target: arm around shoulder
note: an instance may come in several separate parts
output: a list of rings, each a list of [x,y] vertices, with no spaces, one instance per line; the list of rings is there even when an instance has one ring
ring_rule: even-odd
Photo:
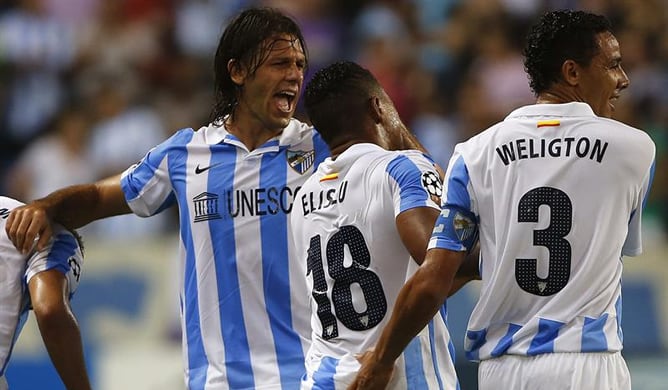
[[[7,220],[6,229],[8,236],[17,248],[23,253],[27,253],[32,249],[35,239],[39,238],[37,242],[37,249],[44,249],[50,240],[52,233],[52,223],[57,222],[68,228],[73,229],[83,226],[93,221],[107,217],[131,213],[120,184],[121,174],[89,184],[74,185],[56,191],[43,198],[34,201],[24,206],[14,209]]]

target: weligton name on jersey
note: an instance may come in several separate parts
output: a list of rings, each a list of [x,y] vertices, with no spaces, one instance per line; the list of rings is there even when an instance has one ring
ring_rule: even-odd
[[[565,138],[546,139],[520,138],[499,146],[495,148],[498,155],[503,164],[507,166],[512,162],[518,160],[551,157],[555,158],[576,156],[580,158],[587,158],[601,163],[605,155],[609,143],[598,139],[591,140],[587,137],[563,137]]]

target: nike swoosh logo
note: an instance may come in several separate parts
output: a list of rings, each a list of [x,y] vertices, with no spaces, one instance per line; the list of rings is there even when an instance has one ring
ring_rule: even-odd
[[[212,168],[221,164],[222,163],[215,163],[217,164],[212,164],[212,165],[201,168],[200,168],[199,164],[196,166],[195,170],[195,174],[200,174]]]

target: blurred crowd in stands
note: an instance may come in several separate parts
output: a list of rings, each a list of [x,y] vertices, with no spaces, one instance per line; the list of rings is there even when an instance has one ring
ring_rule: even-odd
[[[648,132],[657,144],[656,176],[647,211],[660,235],[668,230],[668,14],[665,0],[200,0],[6,0],[0,3],[0,192],[28,202],[66,185],[87,182],[124,170],[176,130],[185,127],[199,128],[209,122],[213,88],[212,77],[213,55],[226,20],[247,6],[276,6],[291,15],[302,25],[311,58],[307,78],[320,68],[339,59],[353,59],[371,70],[387,89],[404,120],[444,167],[455,145],[503,118],[514,108],[535,101],[524,72],[521,53],[526,29],[542,12],[552,9],[583,9],[608,16],[622,48],[623,65],[632,82],[616,106],[615,118]],[[152,218],[133,228],[135,216],[94,233],[118,236],[154,235],[173,230],[177,225],[166,220],[175,217],[164,212],[166,218]],[[297,116],[307,121],[302,109]]]

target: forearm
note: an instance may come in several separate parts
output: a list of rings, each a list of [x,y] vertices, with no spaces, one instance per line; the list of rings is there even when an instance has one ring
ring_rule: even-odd
[[[78,325],[75,318],[69,309],[64,308],[63,310],[45,317],[37,318],[40,331],[45,345],[51,359],[61,379],[68,390],[87,390],[91,388],[85,365],[82,342]]]
[[[77,322],[70,308],[68,299],[69,289],[65,276],[56,270],[47,270],[39,273],[32,277],[28,285],[34,313],[43,340],[52,362],[63,382],[68,390],[87,390],[91,388],[85,366],[81,336]]]
[[[37,199],[34,203],[44,208],[49,218],[69,228],[75,229],[85,225],[97,219],[95,215],[96,206],[99,204],[99,195],[94,184],[85,184],[67,187],[54,192],[43,198]]]
[[[380,338],[375,348],[375,354],[378,360],[384,364],[391,364],[396,360],[411,340],[425,327],[438,311],[445,301],[451,282],[445,280],[435,283],[431,267],[423,265],[402,289],[397,299],[393,313]]]
[[[44,208],[49,218],[71,229],[75,229],[102,218],[131,212],[120,187],[120,174],[94,183],[70,186],[54,192],[44,198],[34,201]]]

